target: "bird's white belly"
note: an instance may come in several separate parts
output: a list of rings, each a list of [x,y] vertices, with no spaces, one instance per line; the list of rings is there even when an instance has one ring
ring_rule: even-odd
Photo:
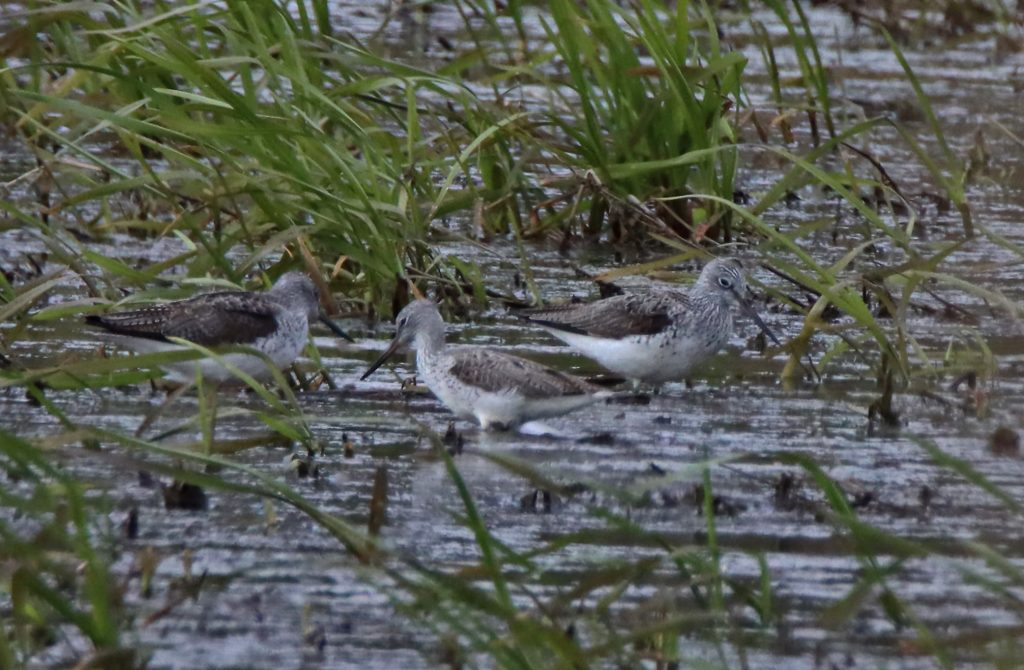
[[[695,337],[674,337],[669,333],[653,336],[636,336],[619,339],[601,338],[549,329],[551,333],[585,355],[595,360],[608,370],[624,377],[654,383],[679,380],[685,377],[694,367],[708,358],[723,345],[724,341]]]
[[[508,401],[513,399],[502,394],[487,393],[475,387],[464,384],[446,372],[447,366],[441,362],[417,360],[417,369],[424,382],[431,391],[448,409],[461,418],[483,422],[478,413],[486,405],[488,415],[494,414],[503,407],[508,407]],[[503,397],[507,402],[502,402]]]
[[[505,392],[491,392],[481,391],[476,394],[476,401],[471,410],[472,416],[485,428],[492,426],[497,426],[505,428],[512,428],[517,426],[525,420],[524,415],[525,403],[522,396],[511,391]]]

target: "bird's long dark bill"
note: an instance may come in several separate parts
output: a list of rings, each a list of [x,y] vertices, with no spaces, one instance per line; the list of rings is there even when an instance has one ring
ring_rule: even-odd
[[[325,324],[333,333],[346,340],[354,343],[354,339],[350,336],[333,321],[324,314],[321,314],[319,318],[321,322]]]
[[[370,366],[367,370],[360,378],[361,381],[364,380],[374,372],[398,350],[400,345],[399,341],[396,337],[388,347]]]
[[[744,312],[754,320],[754,321],[765,334],[778,346],[783,346],[781,342],[762,320],[755,309],[745,300],[739,295],[734,293],[736,296]]]

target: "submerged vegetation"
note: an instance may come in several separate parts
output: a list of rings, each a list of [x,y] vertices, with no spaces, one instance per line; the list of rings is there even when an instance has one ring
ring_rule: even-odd
[[[507,236],[534,298],[542,297],[532,277],[532,250],[554,237],[562,254],[587,241],[628,259],[599,278],[654,273],[719,250],[742,251],[778,278],[765,289],[771,301],[800,321],[783,350],[789,361],[774,373],[792,383],[821,381],[843,362],[879,381],[868,413],[873,428],[896,430],[902,424],[893,396],[908,390],[935,395],[940,379],[984,388],[995,374],[994,355],[982,336],[966,327],[940,342],[911,328],[914,311],[967,313],[940,295],[947,288],[978,298],[1018,327],[1017,303],[958,274],[950,259],[973,244],[995,245],[1020,262],[1024,247],[972,216],[971,182],[984,177],[984,146],[956,148],[906,56],[908,14],[875,17],[842,2],[891,52],[920,116],[868,115],[841,100],[804,4],[769,0],[747,17],[701,2],[508,2],[394,3],[376,35],[356,34],[325,0],[174,3],[65,3],[36,0],[0,23],[0,120],[25,169],[5,178],[0,233],[27,232],[47,251],[46,261],[0,272],[0,394],[22,394],[53,418],[49,435],[0,430],[1,533],[0,668],[80,663],[80,667],[142,667],[145,637],[116,557],[129,530],[111,526],[103,497],[49,455],[76,448],[191,486],[288,505],[338,541],[409,620],[437,633],[446,663],[518,667],[752,667],[751,654],[785,646],[784,601],[765,555],[772,546],[724,545],[715,526],[731,509],[715,478],[731,464],[706,452],[674,471],[615,485],[597,479],[567,484],[532,463],[495,451],[481,457],[538,490],[532,497],[581,500],[592,525],[552,533],[526,551],[506,545],[488,526],[442,437],[416,426],[460,496],[456,522],[474,539],[477,562],[434,566],[387,540],[387,476],[375,480],[366,533],[350,517],[324,511],[294,488],[231,457],[235,452],[276,441],[297,445],[302,469],[323,451],[295,390],[335,383],[328,374],[275,375],[271,389],[250,382],[264,406],[231,414],[265,424],[271,437],[219,441],[204,402],[194,417],[148,438],[94,425],[68,410],[60,395],[152,381],[171,354],[86,358],[44,367],[22,365],[15,351],[34,326],[96,310],[101,302],[175,298],[197,287],[237,285],[299,265],[327,282],[336,314],[391,315],[416,292],[435,294],[454,310],[517,297],[487,280],[487,269],[440,249],[452,239],[480,245]],[[956,633],[933,631],[898,579],[919,560],[934,558],[1016,618],[1021,615],[1019,554],[975,539],[905,536],[860,517],[869,500],[852,492],[805,453],[758,454],[780,466],[779,479],[754,484],[773,492],[776,507],[800,510],[831,529],[858,572],[827,609],[813,614],[824,629],[849,627],[864,607],[879,608],[901,652],[954,668],[962,658],[1010,664],[1022,651],[1019,625]],[[632,515],[672,484],[687,484],[703,528],[693,535],[652,530]],[[915,441],[947,476],[966,482],[1019,520],[1021,502],[962,458],[916,436]],[[457,16],[465,43],[441,41],[425,62],[386,38],[437,11]],[[897,182],[871,145],[879,136],[916,161],[916,189]],[[807,191],[827,194],[828,214],[791,223],[784,209]],[[1019,21],[1002,3],[969,12],[947,2],[949,21]],[[612,545],[629,550],[588,559],[587,569],[568,577],[556,569],[561,556]],[[126,260],[95,249],[127,240],[174,249]],[[724,21],[746,21],[763,61],[754,69]],[[775,181],[748,193],[742,170],[747,161],[770,161]],[[725,553],[742,554],[757,570],[739,578],[722,562]],[[925,239],[922,211],[956,211],[933,225],[942,231]],[[752,102],[750,71],[765,72],[767,101]],[[71,284],[82,299],[52,303],[47,298]],[[186,574],[181,599],[202,587],[201,578]],[[673,597],[627,598],[656,586]],[[970,408],[984,413],[980,391]]]

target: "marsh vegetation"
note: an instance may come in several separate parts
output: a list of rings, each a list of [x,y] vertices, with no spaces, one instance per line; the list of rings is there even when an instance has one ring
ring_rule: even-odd
[[[1018,444],[1024,353],[1021,325],[1024,190],[1020,8],[1001,3],[612,2],[300,2],[103,3],[34,1],[0,9],[0,468],[0,667],[676,667],[1018,667],[1022,644],[1024,466]],[[505,314],[505,308],[690,280],[702,260],[725,253],[751,260],[759,310],[784,342],[776,347],[743,325],[725,352],[682,383],[639,401],[598,405],[561,421],[568,439],[486,434],[456,423],[428,396],[382,372],[365,384],[356,379],[384,345],[387,320],[419,294],[436,298],[459,341],[499,346],[585,376],[601,369]],[[267,382],[187,394],[140,426],[164,400],[160,364],[197,353],[125,355],[82,327],[83,315],[229,287],[259,288],[291,268],[311,273],[356,345],[315,332],[303,360]],[[204,393],[218,393],[216,421]]]

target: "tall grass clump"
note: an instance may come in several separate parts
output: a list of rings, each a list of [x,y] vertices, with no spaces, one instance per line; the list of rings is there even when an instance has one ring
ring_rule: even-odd
[[[192,275],[215,272],[236,280],[267,256],[285,249],[294,254],[304,240],[334,271],[340,285],[372,305],[383,301],[407,267],[424,268],[430,264],[430,250],[422,243],[428,221],[420,206],[435,194],[431,176],[442,160],[426,150],[415,105],[421,89],[446,96],[443,79],[371,55],[352,41],[331,37],[325,2],[232,1],[177,7],[156,14],[142,1],[84,7],[45,2],[32,4],[18,30],[26,36],[43,30],[50,37],[45,46],[32,39],[11,40],[13,56],[0,71],[0,91],[7,117],[45,168],[60,175],[46,215],[26,222],[47,230],[52,221],[79,227],[86,236],[118,231],[180,235],[193,252],[181,261]],[[240,262],[225,255],[244,250]]]
[[[745,60],[740,54],[726,51],[719,43],[713,18],[708,8],[680,1],[670,8],[647,0],[624,7],[607,0],[584,3],[557,0],[550,4],[551,20],[544,23],[547,36],[556,51],[551,67],[557,73],[545,81],[552,95],[550,121],[565,141],[554,140],[551,147],[567,165],[578,171],[592,171],[602,187],[617,198],[613,200],[596,189],[583,212],[588,213],[590,232],[596,232],[606,223],[621,225],[623,217],[613,207],[618,198],[647,202],[657,198],[697,193],[732,197],[736,166],[733,131],[728,118],[728,110],[738,99]],[[713,202],[677,200],[659,203],[657,212],[668,228],[689,239],[698,225],[704,230],[727,223],[729,210]],[[716,235],[723,229],[715,227],[711,234]]]
[[[806,91],[807,103],[806,110],[815,144],[819,144],[820,138],[817,121],[819,113],[824,119],[829,137],[834,139],[836,131],[831,108],[828,73],[823,65],[816,39],[809,25],[807,17],[799,2],[792,2],[792,11],[799,25],[798,29],[792,15],[781,0],[766,0],[766,3],[778,17],[787,30],[800,68],[802,82]],[[778,79],[777,72],[773,72],[773,87],[778,96]]]

